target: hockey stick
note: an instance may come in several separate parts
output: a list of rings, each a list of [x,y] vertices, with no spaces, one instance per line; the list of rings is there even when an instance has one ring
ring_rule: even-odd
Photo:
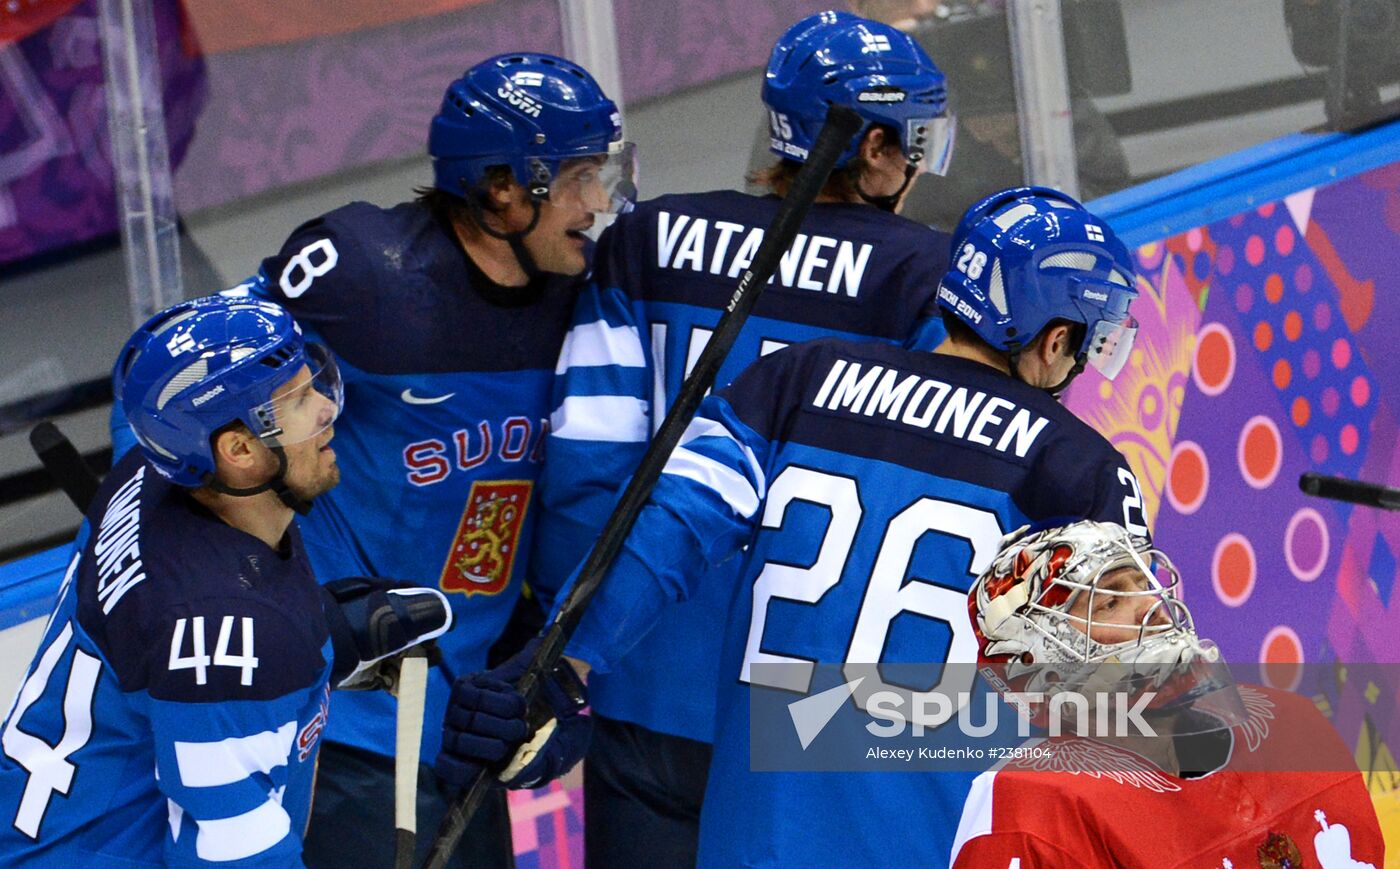
[[[31,446],[44,467],[80,512],[85,514],[100,486],[100,480],[93,472],[71,441],[50,421],[43,421],[32,429],[29,436]]]
[[[663,468],[707,391],[713,386],[718,371],[779,261],[795,238],[802,223],[838,159],[863,124],[858,114],[847,107],[832,106],[806,161],[767,230],[750,268],[744,273],[710,339],[692,371],[680,387],[678,394],[562,604],[516,689],[532,704],[541,678],[553,668],[649,496]],[[424,869],[443,869],[468,823],[489,790],[492,772],[482,772],[445,815]]]
[[[412,869],[417,841],[416,812],[422,731],[424,720],[428,659],[422,647],[415,647],[404,654],[400,662],[396,688],[397,702],[395,768],[395,819],[396,835],[394,869]]]
[[[1400,488],[1388,487],[1383,485],[1309,472],[1301,476],[1299,482],[1300,489],[1307,494],[1322,498],[1347,502],[1375,508],[1400,511]]]

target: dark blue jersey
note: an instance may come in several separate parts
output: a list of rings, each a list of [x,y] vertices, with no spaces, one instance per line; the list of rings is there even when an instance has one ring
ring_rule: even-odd
[[[544,509],[535,571],[542,575],[566,575],[585,553],[608,515],[619,487],[635,467],[647,443],[706,344],[741,275],[753,259],[781,200],[722,191],[658,197],[619,217],[600,239],[593,281],[583,295],[559,364],[560,378],[542,490]],[[815,204],[717,376],[723,386],[754,360],[786,345],[826,336],[869,339],[930,349],[944,338],[936,303],[936,287],[947,265],[948,236],[865,204]],[[702,590],[729,585],[721,580],[703,584],[699,597],[667,612],[664,625],[622,673],[591,682],[593,705],[601,713],[659,731],[706,741],[711,740],[718,647],[725,601]]]
[[[1142,526],[1141,503],[1136,480],[1111,445],[1047,394],[974,361],[876,344],[823,340],[790,348],[757,362],[724,391],[708,398],[687,431],[568,649],[603,674],[616,670],[670,601],[710,592],[703,584],[727,578],[715,742],[701,825],[702,866],[945,865],[971,774],[749,772],[750,692],[759,684],[807,693],[812,662],[838,664],[975,662],[977,646],[967,613],[966,590],[990,563],[1004,534],[1030,521],[1088,518]],[[778,684],[753,663],[792,663]],[[872,675],[852,703],[875,691],[882,676]],[[736,565],[730,572],[707,570],[729,559]],[[674,642],[656,630],[649,640]]]
[[[51,620],[4,726],[0,759],[0,850],[6,866],[56,867],[205,866],[301,866],[301,840],[309,815],[318,739],[326,720],[331,651],[320,595],[294,526],[276,550],[217,519],[180,488],[167,484],[133,450],[111,471],[84,523]]]
[[[465,255],[451,228],[418,203],[403,204],[387,210],[356,202],[299,227],[247,287],[252,293],[284,304],[313,339],[324,341],[337,355],[345,385],[345,412],[334,426],[341,483],[300,520],[307,550],[322,582],[353,575],[389,577],[441,588],[453,603],[455,628],[437,641],[450,667],[462,674],[483,667],[487,650],[506,624],[525,575],[537,505],[535,492],[548,424],[554,367],[581,279],[545,276],[525,288],[508,290],[489,283]],[[336,693],[329,738],[389,756],[394,746],[394,700],[383,692]],[[423,748],[425,759],[436,754],[449,684],[436,668],[430,678]]]

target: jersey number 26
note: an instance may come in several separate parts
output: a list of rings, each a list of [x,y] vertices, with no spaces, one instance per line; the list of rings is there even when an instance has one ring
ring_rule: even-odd
[[[969,549],[969,580],[991,565],[1003,533],[998,517],[992,511],[925,496],[901,510],[884,527],[866,529],[881,538],[846,653],[843,670],[846,679],[865,678],[853,691],[857,704],[864,710],[873,694],[895,688],[883,681],[877,668],[894,618],[907,611],[945,624],[952,636],[946,656],[948,661],[971,664],[976,662],[977,645],[967,618],[966,592],[915,579],[904,581],[918,542],[930,531],[964,542]],[[816,560],[808,567],[766,562],[753,585],[753,612],[740,679],[744,682],[806,693],[816,664],[811,658],[762,651],[769,604],[773,598],[816,604],[842,580],[864,513],[856,478],[798,466],[789,466],[776,477],[769,489],[762,517],[762,528],[781,529],[787,507],[798,500],[829,508],[830,516]],[[973,668],[945,668],[941,682],[928,691],[954,696],[972,689]],[[790,666],[752,669],[754,663],[782,663]]]

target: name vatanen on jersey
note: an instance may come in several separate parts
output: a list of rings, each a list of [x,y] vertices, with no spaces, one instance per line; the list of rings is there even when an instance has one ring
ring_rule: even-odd
[[[765,229],[722,220],[711,221],[705,218],[659,210],[657,214],[657,263],[659,267],[705,273],[736,279],[751,265],[765,234]],[[858,296],[873,248],[872,244],[799,233],[782,258],[777,273],[769,280],[786,287],[835,294],[854,299]]]
[[[876,365],[865,368],[861,363],[838,359],[832,364],[812,402],[814,407],[869,417],[880,414],[890,421],[921,429],[928,429],[1005,453],[1010,448],[1017,457],[1024,458],[1049,423],[1048,419],[1001,397],[959,386],[955,389],[945,382]]]

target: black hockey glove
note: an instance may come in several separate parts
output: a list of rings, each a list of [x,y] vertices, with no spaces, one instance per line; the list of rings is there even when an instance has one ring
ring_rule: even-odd
[[[430,642],[452,626],[452,614],[447,598],[438,590],[386,579],[354,577],[330,582],[322,586],[324,611],[329,624],[334,656],[330,683],[337,688],[351,690],[393,689],[397,676],[397,656],[413,646]]]
[[[496,773],[496,778],[510,788],[535,788],[566,773],[584,756],[592,732],[592,717],[581,714],[587,703],[585,687],[568,663],[562,660],[543,682],[533,709],[526,710],[525,698],[513,687],[525,671],[538,646],[539,638],[533,639],[523,650],[496,669],[464,676],[453,685],[444,723],[442,748],[436,762],[437,773],[449,786],[467,787],[485,767]]]

